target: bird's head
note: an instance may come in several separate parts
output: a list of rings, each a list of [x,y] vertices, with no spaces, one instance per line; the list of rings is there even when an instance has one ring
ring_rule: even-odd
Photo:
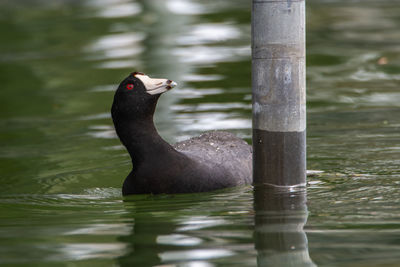
[[[161,94],[173,88],[177,85],[174,81],[168,79],[152,78],[145,74],[140,72],[133,72],[121,82],[115,93],[112,109],[112,114],[113,120],[124,118],[146,118],[149,116],[153,116],[158,99]]]

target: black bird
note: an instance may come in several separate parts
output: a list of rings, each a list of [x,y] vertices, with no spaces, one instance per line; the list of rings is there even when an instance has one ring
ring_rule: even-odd
[[[122,189],[123,195],[136,194],[161,194],[186,193],[203,192],[252,183],[252,149],[246,142],[227,132],[215,131],[208,132],[194,138],[171,145],[162,139],[154,126],[153,115],[160,95],[176,86],[176,82],[166,79],[154,79],[140,72],[134,72],[122,81],[116,91],[111,111],[113,122],[118,136],[131,156],[133,168],[125,180]]]

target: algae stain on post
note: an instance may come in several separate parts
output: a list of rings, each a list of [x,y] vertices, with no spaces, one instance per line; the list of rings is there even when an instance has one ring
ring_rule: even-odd
[[[306,179],[305,142],[306,119],[305,94],[305,0],[253,0],[252,11],[252,79],[253,101],[253,144],[254,148],[253,165],[253,175],[254,183],[265,183],[277,185],[305,185]]]

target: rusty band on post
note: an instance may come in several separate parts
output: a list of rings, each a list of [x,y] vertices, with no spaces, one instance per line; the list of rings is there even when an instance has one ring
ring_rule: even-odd
[[[252,17],[252,79],[253,101],[253,127],[254,167],[253,177],[255,184],[260,183],[281,186],[304,185],[306,181],[305,154],[306,109],[305,86],[305,1],[288,0],[284,1],[269,1],[253,0]]]

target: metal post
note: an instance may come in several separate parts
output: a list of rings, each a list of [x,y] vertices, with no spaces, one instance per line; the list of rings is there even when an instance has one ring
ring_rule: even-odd
[[[268,184],[282,186],[306,185],[306,118],[305,95],[305,0],[253,0],[252,11],[252,80],[253,102],[253,174],[254,184]]]

